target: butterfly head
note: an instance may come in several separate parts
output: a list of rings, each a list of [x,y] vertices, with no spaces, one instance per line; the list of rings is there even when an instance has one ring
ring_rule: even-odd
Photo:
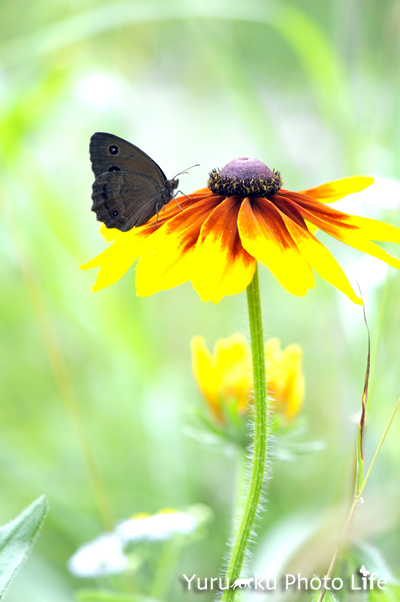
[[[166,184],[169,191],[171,193],[171,197],[174,196],[174,192],[178,187],[179,183],[179,179],[177,178],[173,178],[175,179],[168,180]]]

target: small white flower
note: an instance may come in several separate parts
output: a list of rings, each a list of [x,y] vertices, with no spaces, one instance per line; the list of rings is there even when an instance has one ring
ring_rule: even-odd
[[[68,568],[71,573],[79,577],[94,577],[122,573],[127,569],[127,557],[123,551],[124,544],[118,536],[114,533],[104,533],[95,539],[79,548],[76,553],[72,556],[68,562]]]
[[[127,543],[132,541],[145,540],[164,540],[169,538],[175,533],[187,534],[195,530],[198,526],[198,522],[194,516],[190,514],[176,511],[163,511],[151,516],[139,516],[120,522],[115,529],[116,534],[120,536],[123,541]]]
[[[143,514],[137,515],[127,520],[120,521],[112,533],[104,533],[95,539],[80,547],[68,562],[68,568],[70,572],[79,577],[95,577],[121,573],[135,568],[133,555],[125,556],[124,549],[130,542],[139,541],[156,541],[165,540],[177,533],[188,534],[194,531],[211,518],[211,512],[209,508],[201,504],[190,506],[187,512],[181,512],[171,509],[161,511],[153,515]]]

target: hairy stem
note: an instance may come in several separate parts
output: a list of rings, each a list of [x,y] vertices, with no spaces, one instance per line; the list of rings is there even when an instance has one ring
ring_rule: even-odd
[[[227,578],[231,585],[240,576],[260,501],[265,474],[267,451],[267,394],[264,346],[258,272],[256,267],[254,277],[247,289],[247,294],[254,383],[254,438],[252,462],[247,494],[239,524],[235,537],[227,573]],[[236,590],[228,589],[223,592],[222,602],[233,602],[237,595]]]

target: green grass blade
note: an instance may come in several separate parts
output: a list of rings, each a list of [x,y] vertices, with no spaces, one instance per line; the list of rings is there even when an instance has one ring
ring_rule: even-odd
[[[355,489],[356,497],[359,493],[364,482],[364,463],[363,444],[363,440],[365,425],[369,383],[370,369],[371,343],[370,332],[366,315],[365,306],[363,303],[363,309],[364,321],[367,329],[368,337],[368,343],[367,362],[364,386],[362,397],[362,411],[359,425],[357,441],[357,460],[356,483]]]

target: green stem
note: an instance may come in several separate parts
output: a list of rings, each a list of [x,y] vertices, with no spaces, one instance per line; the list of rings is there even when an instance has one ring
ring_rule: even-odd
[[[254,391],[254,432],[253,455],[248,490],[233,547],[226,577],[231,585],[240,576],[259,505],[265,476],[265,472],[267,452],[267,394],[264,346],[258,273],[257,267],[254,277],[247,289],[247,295],[252,356]],[[225,589],[222,598],[222,602],[233,602],[237,597],[236,591],[231,589]]]
[[[389,420],[370,465],[369,469],[361,486],[354,498],[343,532],[342,537],[345,538],[352,520],[355,513],[361,500],[361,497],[369,478],[375,463],[397,412],[400,406],[400,396]],[[332,558],[326,577],[329,581],[331,577],[339,554],[339,549],[336,549]],[[323,602],[324,596],[327,588],[323,587],[318,598],[318,602]]]
[[[247,472],[246,453],[246,449],[240,447],[237,451],[237,458],[236,462],[237,466],[236,481],[236,490],[234,504],[234,509],[237,516],[241,515],[243,511],[245,496],[247,489]],[[239,525],[234,523],[232,530],[232,537],[234,538],[237,533],[239,529]]]

